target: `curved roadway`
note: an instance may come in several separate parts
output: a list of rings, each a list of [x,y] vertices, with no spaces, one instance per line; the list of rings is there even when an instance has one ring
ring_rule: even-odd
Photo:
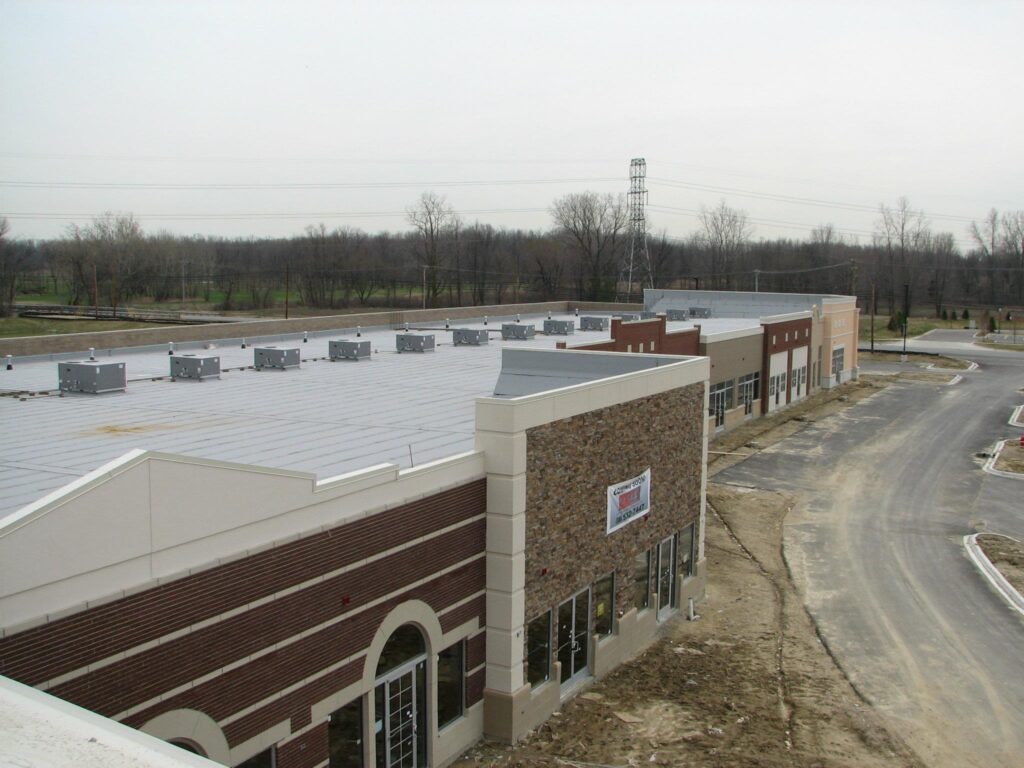
[[[999,598],[967,559],[962,542],[964,534],[988,529],[1024,539],[1024,480],[988,475],[974,456],[997,440],[1021,434],[1007,423],[1013,409],[1024,401],[1024,354],[992,351],[959,341],[955,331],[910,343],[910,350],[943,352],[979,362],[980,370],[964,374],[960,384],[899,383],[841,413],[821,421],[716,476],[716,481],[790,491],[799,499],[785,522],[785,556],[825,641],[849,679],[930,766],[1024,766],[1024,620]]]

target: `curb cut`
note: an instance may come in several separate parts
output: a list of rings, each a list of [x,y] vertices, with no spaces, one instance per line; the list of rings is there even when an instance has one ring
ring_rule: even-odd
[[[996,443],[992,454],[985,463],[982,469],[987,473],[998,476],[1003,477],[1020,480],[1024,480],[1024,474],[995,469],[994,466],[998,458],[1001,451],[1007,442],[1007,440],[1001,440]]]
[[[963,542],[969,558],[983,576],[1008,604],[1008,605],[1024,617],[1024,598],[1005,578],[991,562],[977,543],[976,539],[979,534],[975,533],[964,536]]]

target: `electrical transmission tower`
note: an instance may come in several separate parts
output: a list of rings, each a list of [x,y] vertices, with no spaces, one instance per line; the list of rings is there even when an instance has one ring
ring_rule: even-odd
[[[646,162],[644,158],[633,158],[630,163],[630,189],[628,195],[629,243],[618,282],[617,300],[631,302],[634,282],[639,283],[641,300],[643,288],[653,286],[653,281],[649,250],[648,250],[645,206],[647,202],[646,175]]]

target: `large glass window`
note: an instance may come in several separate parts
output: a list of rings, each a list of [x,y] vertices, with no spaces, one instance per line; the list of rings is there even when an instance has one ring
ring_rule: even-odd
[[[460,641],[444,650],[438,655],[437,670],[437,720],[439,728],[443,727],[461,716],[464,710],[464,643]]]
[[[832,350],[832,369],[835,376],[836,383],[841,383],[841,374],[843,370],[844,364],[845,349],[843,347],[839,347]]]
[[[259,753],[239,764],[235,768],[276,768],[276,751],[275,747],[272,747]],[[343,763],[345,767],[352,766],[362,766],[361,755],[359,763]],[[335,764],[331,763],[332,768]]]
[[[753,403],[760,398],[760,374],[756,372],[744,376],[739,378],[739,401],[744,407],[744,413],[751,416],[753,409]]]
[[[378,677],[405,662],[425,653],[425,644],[421,633],[418,628],[410,624],[405,624],[398,628],[387,641],[382,651],[377,667],[376,673]]]
[[[597,581],[594,586],[594,635],[601,636],[612,634],[613,630],[614,604],[614,572]]]
[[[548,680],[550,673],[551,633],[551,612],[549,611],[529,622],[527,629],[526,661],[527,669],[527,678],[532,687]]]
[[[634,605],[639,610],[649,607],[651,590],[650,583],[650,572],[651,554],[649,550],[637,554],[634,559],[633,572],[633,585]]]
[[[328,726],[329,768],[363,768],[363,758],[362,730],[363,726],[363,698],[358,698],[330,714]],[[272,768],[272,764],[260,765],[259,768]],[[248,761],[242,765],[250,768]]]
[[[679,574],[685,578],[693,575],[695,540],[695,524],[691,523],[681,531],[679,538],[678,556]]]
[[[731,408],[733,381],[729,380],[718,384],[712,385],[709,391],[709,412],[714,418],[716,428],[724,425],[725,411]]]

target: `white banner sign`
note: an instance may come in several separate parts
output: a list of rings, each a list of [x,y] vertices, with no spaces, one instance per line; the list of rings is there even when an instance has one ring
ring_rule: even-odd
[[[607,533],[610,534],[631,522],[647,515],[650,511],[650,496],[651,470],[647,469],[643,474],[618,484],[609,486],[607,490]]]

